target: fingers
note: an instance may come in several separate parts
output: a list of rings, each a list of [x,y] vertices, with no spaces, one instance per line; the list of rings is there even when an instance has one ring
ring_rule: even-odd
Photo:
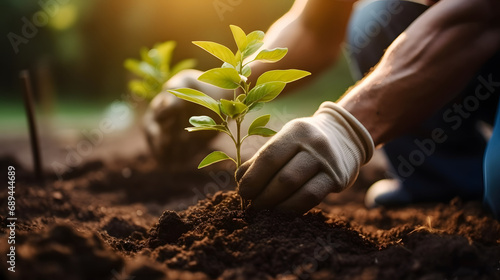
[[[320,171],[315,177],[310,180],[301,188],[294,193],[287,199],[275,207],[278,209],[285,211],[300,213],[304,213],[320,203],[326,195],[330,193],[333,188],[333,180],[326,174]]]
[[[319,170],[319,164],[312,155],[305,151],[301,151],[294,156],[272,179],[269,183],[252,202],[253,206],[258,209],[265,208],[271,208],[282,202],[288,198],[317,174]]]
[[[242,166],[241,170],[238,171],[237,178],[239,175],[239,192],[242,197],[246,199],[253,199],[259,195],[262,191],[282,168],[285,165],[295,156],[298,151],[299,147],[294,141],[290,141],[286,135],[278,133],[277,137],[271,140],[247,163]]]
[[[150,103],[150,108],[153,113],[155,121],[162,122],[168,119],[172,116],[172,108],[178,108],[180,101],[176,99],[173,95],[167,92],[160,92]]]
[[[253,161],[253,158],[252,158],[241,165],[237,170],[235,176],[236,182],[239,182],[250,166]]]

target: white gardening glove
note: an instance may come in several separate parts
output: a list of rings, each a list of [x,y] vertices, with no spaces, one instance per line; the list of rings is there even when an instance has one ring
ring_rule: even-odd
[[[373,153],[374,147],[373,141],[367,130],[347,111],[333,102],[324,102],[312,117],[296,119],[289,122],[248,161],[239,168],[236,177],[239,183],[239,193],[243,198],[251,200],[254,208],[275,208],[287,211],[303,213],[320,203],[329,192],[339,192],[351,186],[357,177],[361,166],[369,161]]]
[[[190,69],[181,71],[169,80],[164,86],[164,90],[155,97],[151,102],[145,114],[144,121],[144,128],[149,146],[153,155],[162,163],[176,170],[188,169],[202,159],[196,156],[208,148],[208,143],[218,134],[212,131],[208,131],[192,133],[187,132],[185,128],[190,126],[189,121],[190,116],[205,115],[215,117],[211,111],[201,106],[182,100],[167,92],[168,89],[185,88],[187,87],[199,90],[211,96],[216,99],[223,98],[227,95],[232,96],[232,92],[227,91],[205,83],[199,82],[197,79],[202,72],[197,70]]]

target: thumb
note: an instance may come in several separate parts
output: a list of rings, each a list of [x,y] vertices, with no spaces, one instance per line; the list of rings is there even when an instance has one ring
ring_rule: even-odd
[[[249,160],[241,165],[237,170],[235,174],[235,177],[236,181],[238,184],[239,186],[239,183],[243,176],[251,165],[251,160]]]

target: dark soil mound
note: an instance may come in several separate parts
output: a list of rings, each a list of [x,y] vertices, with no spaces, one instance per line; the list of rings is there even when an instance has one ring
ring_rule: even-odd
[[[473,241],[462,236],[450,235],[445,232],[424,227],[417,228],[401,227],[380,238],[369,237],[354,229],[348,222],[327,217],[320,211],[312,211],[303,216],[287,214],[270,211],[239,211],[239,199],[234,192],[224,193],[219,192],[209,199],[201,201],[197,205],[177,214],[171,211],[165,211],[159,221],[151,230],[147,244],[152,250],[150,256],[173,269],[203,272],[214,278],[221,276],[225,279],[254,278],[271,278],[293,275],[301,279],[331,277],[349,278],[356,276],[381,279],[397,279],[412,276],[416,278],[425,277],[441,277],[478,279],[482,278],[494,278],[499,276],[500,249],[498,245],[492,247]],[[500,231],[497,227],[488,229],[490,233],[495,232],[499,235]],[[482,239],[486,243],[496,241]]]
[[[153,250],[151,256],[172,268],[193,271],[202,271],[213,277],[223,276],[229,278],[238,276],[264,278],[287,274],[301,275],[328,267],[333,271],[338,271],[344,268],[360,268],[360,264],[373,261],[369,254],[376,251],[376,246],[350,228],[348,224],[326,218],[321,212],[317,211],[300,216],[269,211],[241,211],[239,199],[234,192],[224,193],[219,192],[210,199],[205,200],[179,214],[169,211],[164,212],[158,223],[151,230],[151,234],[148,244]]]
[[[75,232],[71,227],[64,225],[57,225],[48,231],[40,235],[32,235],[28,237],[26,242],[17,248],[17,260],[16,273],[3,271],[10,274],[11,279],[36,279],[40,280],[65,279],[111,279],[113,276],[113,272],[121,271],[125,261],[115,253],[109,251],[103,242],[97,235],[88,233],[83,234]]]

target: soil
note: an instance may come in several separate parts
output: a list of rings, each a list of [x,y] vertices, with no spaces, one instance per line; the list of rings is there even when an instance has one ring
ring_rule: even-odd
[[[363,206],[364,184],[360,183],[342,194],[332,194],[320,205],[304,215],[293,215],[270,210],[258,211],[252,209],[242,210],[229,171],[215,170],[169,173],[148,156],[142,155],[129,159],[116,160],[111,163],[94,159],[65,175],[63,180],[49,177],[44,187],[33,181],[33,175],[11,157],[0,158],[0,170],[6,170],[9,165],[16,166],[15,273],[8,271],[9,265],[5,259],[10,250],[7,240],[10,233],[7,211],[0,211],[0,254],[0,279],[105,279],[109,280],[134,279],[346,279],[500,279],[500,223],[483,210],[479,201],[464,202],[456,198],[446,203],[420,204],[394,209],[383,208],[367,209]],[[4,189],[0,194],[1,205],[6,209],[8,192]]]

